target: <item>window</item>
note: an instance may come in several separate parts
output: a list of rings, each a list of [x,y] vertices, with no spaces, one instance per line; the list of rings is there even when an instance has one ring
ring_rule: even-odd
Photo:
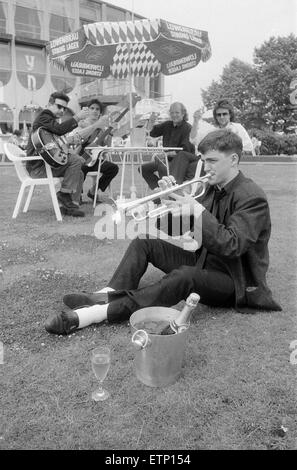
[[[107,6],[106,11],[106,21],[125,21],[126,19],[126,15],[125,11],[118,9],[113,7]]]
[[[50,40],[54,39],[65,34],[74,30],[74,20],[72,20],[66,17],[60,16],[55,14],[51,14],[50,19]]]
[[[6,33],[7,13],[7,4],[5,4],[2,2],[0,2],[0,32],[2,33]]]
[[[16,45],[16,66],[17,76],[19,81],[26,89],[34,91],[40,89],[43,85],[45,81],[46,75],[46,61],[45,50],[34,47],[20,45]]]
[[[11,61],[10,44],[4,43],[0,43],[0,55],[1,59],[0,64],[0,88],[8,83],[10,79],[12,66],[11,65]]]
[[[49,9],[50,13],[51,13],[62,16],[73,18],[75,17],[75,6],[77,2],[77,0],[51,0],[47,3],[49,4]]]
[[[17,5],[33,9],[37,9],[41,6],[37,4],[39,4],[41,3],[40,0],[15,0],[16,5]]]
[[[154,78],[150,78],[150,89],[149,96],[154,99],[159,97],[160,95],[160,81],[159,83],[160,77],[156,77]]]
[[[49,2],[50,12],[50,21],[49,28],[50,40],[51,40],[75,30],[75,5],[74,0],[52,0]]]
[[[90,3],[89,1],[85,0],[81,0],[79,3],[80,12],[79,10],[80,18],[80,23],[81,25],[89,23],[97,22],[102,20],[102,12],[101,5],[94,3]]]
[[[15,34],[24,37],[29,37],[35,39],[41,39],[41,29],[38,12],[36,9],[32,9],[20,6],[16,6],[15,17]]]
[[[0,103],[0,127],[3,134],[7,133],[12,132],[13,116],[12,110],[9,107],[9,106],[4,103]]]

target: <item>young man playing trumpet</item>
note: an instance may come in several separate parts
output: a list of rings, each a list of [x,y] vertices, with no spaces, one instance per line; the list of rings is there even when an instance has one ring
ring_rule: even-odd
[[[227,130],[218,130],[208,134],[201,142],[199,147],[205,166],[205,172],[209,174],[206,192],[197,200],[190,196],[171,195],[182,208],[182,213],[194,218],[194,233],[200,246],[196,251],[189,251],[173,245],[168,241],[147,237],[143,239],[137,238],[132,241],[106,288],[92,294],[78,293],[65,295],[63,301],[69,309],[54,315],[46,321],[45,328],[49,333],[60,334],[67,334],[91,324],[105,321],[116,322],[127,320],[133,312],[141,308],[151,306],[172,306],[184,299],[192,292],[197,292],[200,296],[200,302],[211,306],[230,307],[246,313],[261,309],[268,310],[281,310],[280,305],[273,300],[271,292],[266,283],[266,275],[269,263],[268,244],[271,228],[269,205],[264,192],[252,180],[245,177],[238,167],[242,151],[242,141],[237,135]],[[149,262],[166,274],[154,283],[140,288],[139,283],[147,268]],[[199,239],[199,225],[201,229],[201,239]]]

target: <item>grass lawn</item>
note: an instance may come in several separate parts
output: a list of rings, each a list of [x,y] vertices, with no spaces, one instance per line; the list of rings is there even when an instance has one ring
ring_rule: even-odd
[[[275,297],[283,306],[283,312],[257,312],[253,315],[242,315],[233,310],[217,309],[200,306],[188,332],[188,340],[182,376],[175,384],[165,388],[150,388],[137,381],[133,367],[134,352],[131,342],[130,324],[91,326],[68,337],[48,335],[43,325],[49,314],[62,309],[62,295],[77,290],[96,290],[106,284],[128,245],[129,240],[109,241],[96,239],[93,233],[96,220],[90,203],[82,206],[88,215],[83,219],[65,218],[62,224],[56,221],[47,190],[37,188],[27,214],[21,213],[15,221],[11,217],[19,186],[13,167],[0,166],[0,193],[1,197],[0,226],[0,260],[4,273],[4,284],[1,288],[1,340],[4,345],[4,361],[0,368],[1,398],[0,449],[83,449],[128,450],[267,449],[297,449],[296,365],[290,363],[290,343],[297,339],[296,316],[296,253],[297,249],[296,226],[297,165],[242,164],[242,171],[253,178],[266,191],[270,204],[273,229],[270,244],[270,267],[268,280]],[[97,384],[90,367],[90,350],[98,345],[108,345],[112,351],[112,364],[104,384],[111,394],[108,402],[93,403],[89,395]],[[160,271],[150,267],[143,279],[144,284],[161,277]]]

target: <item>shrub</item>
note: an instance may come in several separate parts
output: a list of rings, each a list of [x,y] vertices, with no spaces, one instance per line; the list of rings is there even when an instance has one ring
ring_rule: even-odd
[[[281,137],[283,137],[282,145],[282,149],[281,153],[283,153],[289,155],[297,154],[297,135],[292,135],[288,134]]]
[[[290,155],[297,154],[297,135],[288,134],[280,135],[270,130],[262,130],[255,128],[249,129],[249,134],[251,137],[254,136],[262,142],[260,149],[260,153],[263,155],[276,155],[283,154]]]

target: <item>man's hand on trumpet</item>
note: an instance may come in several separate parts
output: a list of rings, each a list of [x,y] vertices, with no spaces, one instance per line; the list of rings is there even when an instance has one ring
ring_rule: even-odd
[[[195,251],[200,247],[202,242],[201,231],[201,221],[200,216],[205,208],[195,200],[187,191],[191,186],[190,185],[183,189],[179,189],[179,187],[172,176],[168,176],[161,179],[158,183],[161,190],[165,191],[171,188],[177,188],[161,199],[162,206],[159,209],[159,219],[157,223],[157,227],[161,234],[168,234],[166,241],[187,251]]]
[[[158,185],[159,187],[162,191],[167,189],[176,185],[176,181],[174,177],[171,175],[167,176],[165,176],[158,181]]]
[[[157,182],[159,187],[154,190],[157,192],[163,191],[175,186],[176,182],[175,178],[171,175],[167,176],[165,176]],[[174,200],[170,199],[171,198],[171,194],[170,194],[165,197],[167,198],[161,196],[160,199],[161,205],[169,207],[174,204]]]
[[[167,196],[170,199],[165,199],[161,198],[162,205],[166,205],[167,207],[174,216],[182,216],[189,217],[196,214],[196,213],[200,215],[203,210],[203,206],[192,196],[184,189],[174,191]],[[171,176],[164,176],[158,183],[162,191],[175,186],[175,179]]]

